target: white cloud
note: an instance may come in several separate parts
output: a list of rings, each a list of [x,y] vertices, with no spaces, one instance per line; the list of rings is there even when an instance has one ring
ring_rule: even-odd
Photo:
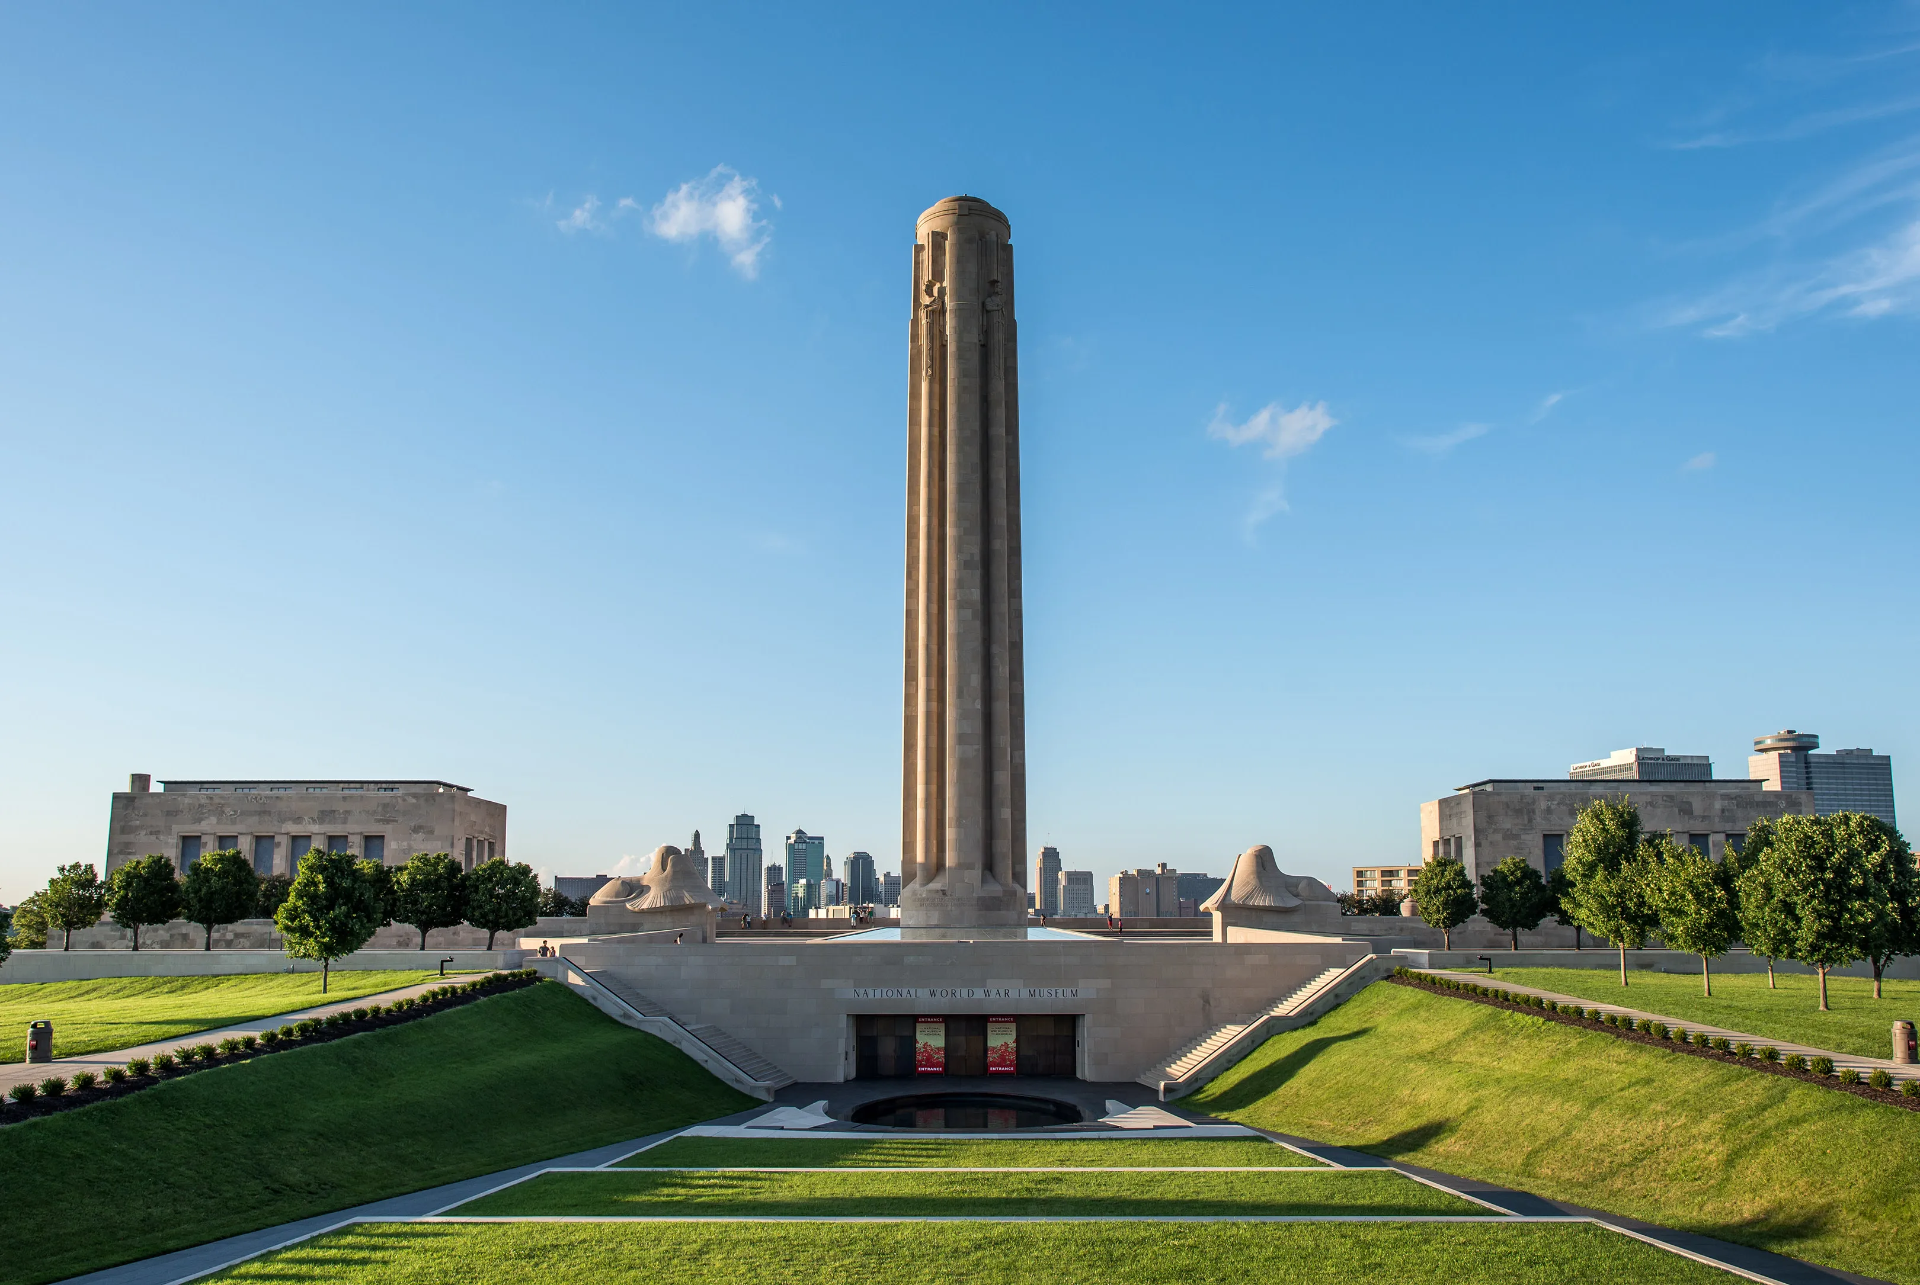
[[[1558,391],[1549,394],[1541,399],[1529,418],[1529,423],[1538,423],[1548,415],[1568,394],[1563,391]]]
[[[722,164],[702,178],[682,183],[651,209],[648,231],[670,242],[691,242],[708,235],[728,254],[733,267],[749,280],[757,276],[761,255],[770,241],[770,225],[759,217],[759,194],[756,180],[742,175]],[[630,199],[622,202],[622,207],[637,208]]]
[[[1867,319],[1920,311],[1920,218],[1914,218],[1877,242],[1812,265],[1791,266],[1736,281],[1703,298],[1671,310],[1665,319],[1668,325],[1705,325],[1701,333],[1712,338],[1733,338],[1774,329],[1792,320],[1819,315],[1836,315]]]
[[[1263,458],[1277,462],[1281,473],[1257,494],[1241,522],[1242,537],[1251,543],[1258,527],[1273,516],[1289,510],[1284,491],[1284,461],[1308,452],[1339,421],[1329,413],[1325,401],[1284,409],[1279,402],[1270,403],[1239,425],[1231,421],[1226,403],[1217,407],[1206,434],[1236,447],[1255,442],[1264,444]]]
[[[1270,459],[1285,459],[1305,453],[1339,422],[1328,413],[1325,401],[1309,405],[1305,403],[1291,410],[1284,410],[1278,402],[1270,403],[1241,424],[1233,424],[1227,415],[1228,407],[1224,403],[1219,406],[1207,430],[1209,436],[1237,446],[1253,442],[1266,443],[1265,456]]]
[[[1483,423],[1468,423],[1453,431],[1436,435],[1401,439],[1405,445],[1419,452],[1437,457],[1446,455],[1459,445],[1484,435],[1490,430],[1490,426]]]
[[[1688,460],[1682,467],[1682,471],[1700,471],[1712,469],[1717,462],[1717,456],[1715,452],[1708,451],[1697,455]]]
[[[653,853],[649,852],[645,854],[625,854],[604,872],[610,877],[634,877],[645,874],[651,867]]]
[[[600,203],[597,197],[589,195],[565,217],[559,220],[556,225],[562,231],[570,234],[582,231],[601,231],[607,226],[596,216]]]

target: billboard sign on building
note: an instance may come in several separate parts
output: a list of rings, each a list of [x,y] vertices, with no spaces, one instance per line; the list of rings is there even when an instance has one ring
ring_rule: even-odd
[[[946,1036],[944,1019],[939,1017],[920,1017],[916,1019],[915,1060],[916,1073],[944,1074]]]
[[[1013,1016],[1002,1017],[989,1017],[987,1025],[987,1070],[989,1074],[1017,1074],[1017,1023]]]

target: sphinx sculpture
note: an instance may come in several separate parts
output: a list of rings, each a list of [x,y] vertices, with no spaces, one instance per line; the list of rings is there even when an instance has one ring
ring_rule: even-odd
[[[684,932],[693,941],[713,941],[718,913],[727,908],[725,900],[711,890],[698,863],[677,847],[665,844],[654,851],[650,868],[642,876],[612,878],[591,897],[588,906],[588,933],[593,936],[658,931]]]
[[[1325,884],[1311,877],[1288,875],[1279,869],[1271,847],[1257,844],[1240,854],[1224,884],[1200,908],[1213,916],[1215,941],[1235,940],[1232,929],[1248,929],[1316,934],[1338,934],[1339,912],[1336,897]]]

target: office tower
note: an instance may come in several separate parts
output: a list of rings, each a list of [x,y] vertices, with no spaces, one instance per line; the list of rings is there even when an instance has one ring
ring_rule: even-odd
[[[1062,867],[1058,848],[1051,846],[1042,846],[1037,858],[1034,884],[1036,904],[1040,912],[1047,915],[1056,915],[1060,913],[1059,896],[1059,875]]]
[[[767,916],[776,916],[784,912],[786,905],[786,887],[783,867],[778,864],[772,864],[765,867],[760,913]]]
[[[901,875],[894,871],[887,871],[880,876],[880,890],[878,896],[879,903],[888,906],[897,907],[899,901],[901,886]]]
[[[844,873],[847,890],[846,897],[847,904],[856,905],[873,904],[879,900],[880,892],[874,859],[865,851],[855,851],[847,855],[844,864]]]
[[[708,884],[711,889],[724,900],[728,899],[728,892],[724,853],[715,853],[710,859],[702,845],[700,833],[698,829],[693,832],[690,844],[685,851],[691,865]]]
[[[829,876],[828,860],[823,836],[812,835],[798,829],[787,836],[785,843],[785,868],[791,897],[791,889],[803,881],[814,884]]]
[[[1066,917],[1092,917],[1097,914],[1093,874],[1089,871],[1064,870],[1061,874],[1061,916]]]
[[[1755,754],[1749,759],[1749,778],[1764,781],[1764,790],[1811,791],[1817,816],[1846,811],[1866,812],[1894,826],[1896,818],[1890,755],[1877,755],[1868,748],[1844,749],[1825,754],[1812,752],[1819,748],[1818,735],[1787,730],[1754,739]]]
[[[1025,937],[1026,823],[1017,350],[1013,258],[1007,217],[984,201],[962,195],[937,202],[917,220],[910,308],[902,828],[902,936],[908,938]]]
[[[1615,751],[1608,758],[1570,765],[1568,779],[1581,780],[1705,781],[1712,779],[1711,761],[1706,755],[1670,755],[1660,747],[1635,747]]]
[[[1179,913],[1178,872],[1161,862],[1155,870],[1141,869],[1121,872],[1109,879],[1110,913],[1121,918],[1177,917]]]
[[[729,884],[728,899],[744,904],[751,913],[769,913],[770,904],[763,899],[765,885],[762,872],[762,853],[760,827],[752,814],[737,814],[729,826],[725,855],[725,871]]]

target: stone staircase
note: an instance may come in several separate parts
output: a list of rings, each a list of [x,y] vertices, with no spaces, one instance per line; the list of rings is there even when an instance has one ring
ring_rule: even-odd
[[[1138,1077],[1137,1082],[1157,1090],[1163,1102],[1190,1093],[1228,1069],[1269,1036],[1307,1023],[1352,995],[1382,972],[1378,955],[1370,955],[1350,966],[1328,968],[1246,1022],[1224,1024],[1208,1031]]]
[[[586,980],[588,1000],[598,1000],[590,989],[598,988],[641,1019],[638,1026],[667,1040],[724,1080],[769,1101],[776,1090],[796,1081],[793,1076],[730,1034],[712,1024],[688,1024],[673,1015],[665,1007],[606,970],[585,968],[562,956],[559,961]],[[606,1003],[596,1004],[606,1010]]]

